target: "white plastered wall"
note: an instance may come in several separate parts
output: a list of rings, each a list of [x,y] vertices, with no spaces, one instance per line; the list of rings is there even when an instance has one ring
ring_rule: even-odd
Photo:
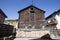
[[[57,29],[60,29],[60,16],[56,15],[55,18],[57,21],[57,26],[56,24]]]

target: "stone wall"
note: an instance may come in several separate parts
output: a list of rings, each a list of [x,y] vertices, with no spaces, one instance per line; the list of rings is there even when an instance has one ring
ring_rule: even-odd
[[[17,32],[16,37],[23,38],[37,38],[41,37],[46,34],[50,32],[49,31],[45,31],[41,30],[40,31],[34,30],[36,31],[32,31],[24,30],[26,31],[20,30],[15,31]]]

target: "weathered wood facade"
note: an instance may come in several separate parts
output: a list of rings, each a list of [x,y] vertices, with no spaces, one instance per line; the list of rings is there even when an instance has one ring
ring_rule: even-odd
[[[45,22],[44,24],[45,20],[45,16],[44,13],[46,12],[32,5],[31,5],[27,7],[19,11],[18,10],[19,15],[18,26],[18,28],[33,28],[40,29],[43,25],[44,27]]]

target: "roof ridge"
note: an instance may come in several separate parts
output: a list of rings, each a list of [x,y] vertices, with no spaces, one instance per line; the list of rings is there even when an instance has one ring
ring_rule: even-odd
[[[45,10],[44,12],[43,10],[39,8],[34,5],[30,5],[18,11],[18,13],[19,13],[24,10],[30,7],[34,7],[39,10],[43,11],[45,14]]]

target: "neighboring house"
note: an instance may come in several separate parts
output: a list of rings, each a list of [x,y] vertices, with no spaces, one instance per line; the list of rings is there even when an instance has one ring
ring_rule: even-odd
[[[7,17],[4,12],[0,9],[0,23],[4,23],[5,18],[7,18]]]
[[[56,39],[60,39],[60,10],[56,11],[47,17],[46,16],[47,23],[48,24],[44,27],[50,30],[50,32],[51,38]]]
[[[30,29],[35,28],[33,29],[38,29],[43,28],[41,27],[45,25],[45,14],[44,16],[45,13],[46,12],[38,8],[33,5],[31,5],[23,9],[18,11],[19,15],[18,24],[18,28],[25,28],[23,29],[27,28]]]
[[[4,12],[0,9],[0,40],[4,40],[3,39],[5,40],[9,38],[14,38],[16,34],[16,30],[15,32],[12,25],[4,24],[5,18],[7,18],[7,17]],[[10,35],[11,37],[9,37]],[[14,32],[13,33],[13,31],[14,31]],[[11,35],[12,35],[13,36],[11,36]]]
[[[60,29],[60,10],[59,10],[57,11],[56,11],[47,17],[46,16],[46,21],[47,19],[48,23],[54,21],[58,24],[55,25],[55,28]],[[54,26],[53,25],[53,27],[54,27]]]
[[[15,29],[16,28],[17,30],[18,26],[18,20],[17,19],[15,20],[5,20],[4,23],[6,24],[13,25]]]

